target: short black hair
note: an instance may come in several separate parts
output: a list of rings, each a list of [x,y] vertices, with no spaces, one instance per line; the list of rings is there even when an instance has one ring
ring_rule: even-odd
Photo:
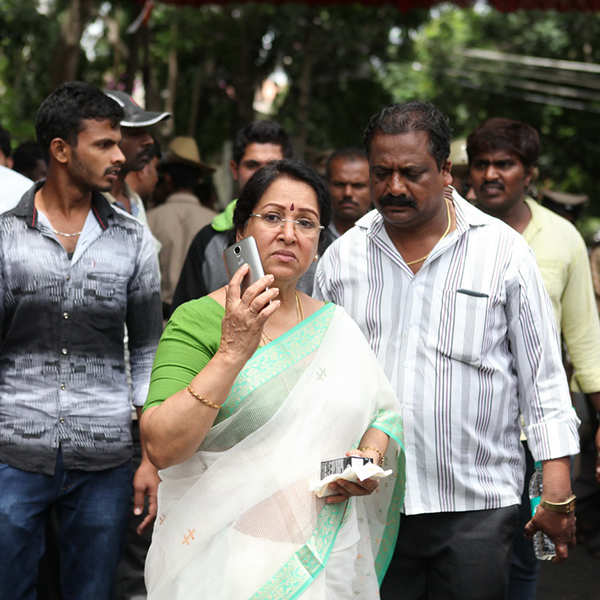
[[[11,137],[8,131],[0,125],[0,150],[4,155],[5,157],[9,157],[11,154]]]
[[[369,154],[373,137],[378,133],[389,135],[402,134],[417,131],[422,131],[428,134],[429,142],[429,151],[440,170],[447,160],[450,152],[451,131],[448,119],[438,108],[429,102],[414,101],[404,103],[388,105],[371,117],[363,134],[363,142],[368,156]]]
[[[285,159],[290,159],[293,155],[293,150],[289,136],[282,127],[281,125],[274,121],[264,120],[251,122],[237,132],[234,140],[233,151],[233,161],[238,165],[243,157],[246,149],[249,144],[254,143],[264,144],[269,143],[281,146],[282,154]]]
[[[279,178],[285,177],[305,183],[315,191],[320,214],[320,224],[327,228],[331,217],[331,208],[328,190],[321,176],[309,166],[297,160],[285,159],[266,165],[255,172],[242,191],[236,205],[233,217],[234,231],[240,230],[245,226],[256,206],[271,184]]]
[[[36,168],[39,160],[46,162],[45,153],[39,144],[34,141],[25,141],[17,147],[13,153],[13,170],[14,170],[30,178],[31,178],[31,174]]]
[[[196,167],[189,164],[178,162],[169,162],[160,166],[160,172],[169,174],[173,183],[174,190],[194,190],[199,183],[201,176],[201,171]]]
[[[48,159],[50,143],[54,138],[62,138],[73,146],[77,146],[77,136],[83,130],[82,121],[87,119],[102,120],[109,120],[112,127],[117,127],[123,118],[123,110],[118,103],[94,86],[84,82],[72,81],[63,84],[54,90],[41,104],[36,115],[35,126],[38,141]]]
[[[326,175],[327,179],[331,179],[331,165],[334,160],[340,159],[344,159],[348,161],[368,161],[366,153],[362,148],[350,146],[336,150],[328,157],[326,164]]]
[[[480,125],[468,136],[466,150],[470,164],[476,156],[483,153],[504,150],[519,157],[525,168],[534,167],[538,162],[540,147],[539,134],[535,128],[526,123],[506,118],[495,117],[487,120]]]

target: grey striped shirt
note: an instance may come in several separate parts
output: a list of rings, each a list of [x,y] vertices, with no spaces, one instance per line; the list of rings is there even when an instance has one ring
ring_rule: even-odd
[[[38,183],[26,193],[16,207],[0,216],[0,324],[0,462],[28,471],[53,474],[59,446],[66,468],[93,471],[115,467],[131,457],[131,410],[124,361],[123,328],[127,323],[135,405],[142,405],[146,397],[152,363],[161,328],[158,263],[152,237],[148,229],[123,211],[114,208],[97,192],[71,259],[52,231],[48,219],[34,207],[34,193],[42,184]]]
[[[519,413],[524,416],[529,444],[534,457],[540,461],[578,453],[577,418],[571,406],[552,309],[532,253],[520,235],[500,221],[481,212],[454,193],[457,229],[438,243],[419,271],[414,275],[393,244],[377,211],[368,212],[352,229],[331,245],[317,267],[315,295],[343,306],[357,322],[374,349],[399,397],[404,420],[407,463],[407,487],[404,510],[408,514],[487,509],[519,504],[523,483],[524,459],[520,441]]]

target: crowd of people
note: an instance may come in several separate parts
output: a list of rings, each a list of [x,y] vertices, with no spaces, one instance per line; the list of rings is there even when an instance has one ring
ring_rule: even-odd
[[[0,597],[19,600],[244,598],[534,600],[539,565],[531,538],[543,533],[555,544],[554,562],[564,561],[576,539],[573,461],[580,448],[579,420],[571,398],[578,393],[590,410],[588,421],[600,457],[600,436],[593,413],[600,410],[600,323],[594,290],[600,278],[574,225],[531,197],[540,151],[540,136],[531,125],[507,118],[490,118],[452,148],[449,119],[430,103],[415,101],[386,106],[368,120],[360,146],[331,151],[322,174],[294,157],[289,135],[276,121],[249,122],[236,133],[230,167],[237,194],[220,213],[215,212],[210,165],[203,161],[194,138],[178,135],[161,150],[155,133],[170,113],[145,110],[126,93],[68,81],[42,102],[35,119],[36,138],[12,150],[9,133],[0,128],[0,314]],[[357,456],[391,472],[386,478],[336,479],[323,499],[311,490],[323,459]],[[222,253],[252,235],[266,275],[250,280],[248,264],[228,274]],[[527,484],[537,468],[544,476],[538,509],[532,514]],[[586,531],[591,547],[600,536],[591,526]],[[564,196],[549,193],[549,201],[565,206]]]

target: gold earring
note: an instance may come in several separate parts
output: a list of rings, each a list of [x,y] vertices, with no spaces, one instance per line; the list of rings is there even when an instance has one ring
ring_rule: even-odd
[[[316,254],[313,259],[313,262],[317,262],[319,260],[319,256],[320,255]]]

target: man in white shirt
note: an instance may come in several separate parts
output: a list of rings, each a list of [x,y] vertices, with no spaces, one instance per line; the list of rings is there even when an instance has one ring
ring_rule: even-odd
[[[525,528],[529,535],[542,528],[557,543],[557,561],[566,558],[575,533],[572,493],[569,476],[569,456],[578,452],[577,419],[572,409],[551,307],[532,253],[522,238],[508,226],[473,207],[450,188],[449,129],[446,117],[430,104],[415,102],[388,106],[371,118],[364,135],[369,160],[371,197],[377,210],[367,214],[348,232],[331,245],[317,267],[316,295],[343,305],[365,333],[398,394],[404,417],[407,485],[397,546],[381,591],[384,600],[434,598],[473,600],[503,600],[507,581],[508,559],[523,483],[523,457],[518,416],[523,413],[533,458],[543,461],[544,489],[541,507]]]
[[[5,167],[11,169],[13,165],[13,162],[11,156],[11,137],[8,131],[0,125],[0,165]]]
[[[4,166],[0,165],[0,213],[4,212],[13,208],[17,205],[25,192],[33,185],[33,181],[22,175]]]
[[[33,185],[33,181],[26,177],[12,170],[11,144],[10,135],[7,130],[0,126],[0,213],[4,212],[13,208],[17,205],[24,193]]]

